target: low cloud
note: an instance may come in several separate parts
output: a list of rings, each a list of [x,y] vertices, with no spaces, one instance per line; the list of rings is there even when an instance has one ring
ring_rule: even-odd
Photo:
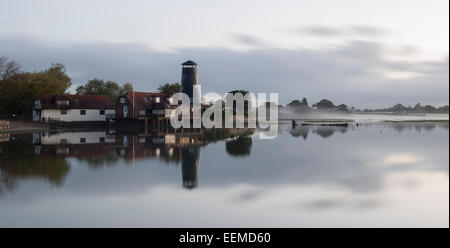
[[[255,46],[263,44],[263,41],[253,36],[247,34],[239,33],[233,33],[231,36],[234,41],[235,39],[238,43],[249,46]]]
[[[352,31],[356,34],[364,36],[377,36],[382,34],[386,34],[388,32],[385,30],[381,29],[377,27],[371,26],[354,26],[352,29]]]
[[[310,26],[308,27],[300,29],[305,33],[318,36],[334,36],[343,35],[346,33],[345,30],[340,29],[338,28],[327,26]]]
[[[377,36],[388,33],[386,30],[377,27],[371,26],[366,26],[362,25],[349,27],[337,27],[321,25],[310,25],[310,26],[299,28],[300,32],[306,34],[314,36],[325,37],[340,36],[344,37],[348,36],[363,37],[372,37]]]

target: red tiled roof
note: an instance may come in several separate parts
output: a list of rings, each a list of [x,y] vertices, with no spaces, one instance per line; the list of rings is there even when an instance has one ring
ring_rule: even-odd
[[[54,94],[46,94],[40,98],[40,102],[43,109],[58,109],[62,107],[68,109],[115,109],[114,103],[108,96],[104,95],[76,95],[60,94],[62,95]],[[59,106],[57,103],[58,100],[65,100],[69,101],[69,105],[63,106],[65,105]]]
[[[162,93],[146,92],[134,92],[130,91],[120,97],[118,100],[119,102],[121,97],[126,97],[130,103],[134,102],[136,110],[142,110],[151,109],[157,107],[166,106],[170,104],[166,98],[166,95]],[[152,97],[160,97],[160,103],[157,103],[153,101]]]

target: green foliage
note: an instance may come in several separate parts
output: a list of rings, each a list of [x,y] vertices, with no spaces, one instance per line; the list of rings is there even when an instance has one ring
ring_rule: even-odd
[[[121,95],[128,91],[132,91],[133,87],[131,83],[125,83],[122,87],[117,83],[113,81],[108,81],[106,82],[102,80],[94,78],[93,80],[89,80],[87,84],[77,87],[76,93],[80,95],[106,95],[114,101]]]
[[[37,72],[18,72],[8,76],[0,81],[0,113],[7,114],[30,114],[35,100],[40,98],[43,94],[62,94],[71,86],[71,79],[66,73],[64,65],[60,64],[52,64],[51,67],[43,71]]]
[[[164,93],[167,97],[169,97],[173,96],[173,94],[180,92],[181,88],[181,85],[178,83],[168,84],[170,83],[166,83],[162,85],[159,85],[158,90],[160,93]]]

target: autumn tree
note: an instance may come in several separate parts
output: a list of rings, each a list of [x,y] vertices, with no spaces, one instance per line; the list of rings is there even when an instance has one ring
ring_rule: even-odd
[[[63,94],[71,86],[71,79],[66,73],[64,65],[60,64],[52,64],[52,66],[45,70],[37,72],[17,72],[18,69],[13,73],[8,72],[0,81],[0,113],[5,114],[30,114],[35,100],[39,99],[43,94]],[[8,70],[11,71],[11,67],[9,65]],[[17,64],[15,68],[20,68]]]
[[[5,57],[0,56],[0,81],[4,80],[10,77],[15,74],[20,72],[20,65],[16,63],[16,62]]]

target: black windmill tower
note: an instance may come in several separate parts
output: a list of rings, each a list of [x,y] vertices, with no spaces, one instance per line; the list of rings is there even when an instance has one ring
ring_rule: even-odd
[[[193,101],[194,91],[194,86],[198,86],[199,85],[198,80],[198,64],[191,60],[185,61],[187,62],[182,63],[182,67],[181,88],[181,92],[187,94],[192,102]]]

